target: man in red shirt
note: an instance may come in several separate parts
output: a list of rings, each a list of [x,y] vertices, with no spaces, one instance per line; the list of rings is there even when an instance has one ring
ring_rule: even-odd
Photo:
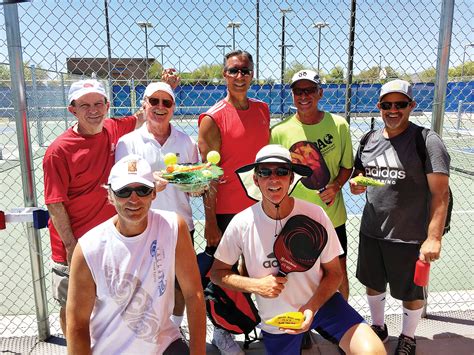
[[[114,163],[114,155],[117,142],[120,137],[142,125],[143,120],[137,116],[130,116],[120,119],[106,118],[110,105],[103,85],[95,80],[82,80],[72,84],[69,91],[68,100],[69,104],[68,109],[77,119],[77,123],[63,133],[48,147],[43,160],[45,201],[50,215],[48,226],[50,231],[53,270],[53,296],[60,304],[60,321],[63,334],[66,334],[65,307],[66,303],[70,261],[78,239],[90,229],[103,222],[115,214],[115,208],[108,203],[106,191],[102,186],[107,183],[107,178]]]
[[[223,74],[227,87],[227,96],[210,108],[207,112],[200,115],[199,122],[198,144],[202,159],[205,160],[208,152],[213,150],[219,152],[221,156],[220,165],[225,174],[219,183],[214,183],[204,196],[205,214],[205,235],[207,246],[215,250],[221,239],[223,233],[233,216],[255,203],[246,194],[240,183],[235,171],[239,167],[253,162],[256,153],[269,142],[269,133],[270,115],[268,105],[256,99],[248,98],[247,94],[253,77],[253,58],[247,51],[237,50],[227,54]],[[218,347],[222,354],[239,354],[244,353],[234,341],[229,333],[219,329],[215,329],[212,343]]]

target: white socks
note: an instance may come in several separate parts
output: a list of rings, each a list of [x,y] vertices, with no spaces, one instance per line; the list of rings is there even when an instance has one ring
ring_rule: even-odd
[[[172,314],[170,318],[173,323],[178,327],[180,327],[183,320],[184,316],[180,316],[173,315]]]
[[[386,292],[379,295],[371,296],[367,295],[368,302],[372,319],[372,324],[378,326],[383,327],[384,325],[384,312],[386,296]]]
[[[403,334],[411,338],[414,338],[415,331],[418,324],[421,318],[422,312],[423,314],[423,306],[419,309],[415,310],[410,310],[404,307],[403,306],[402,329],[402,334]]]

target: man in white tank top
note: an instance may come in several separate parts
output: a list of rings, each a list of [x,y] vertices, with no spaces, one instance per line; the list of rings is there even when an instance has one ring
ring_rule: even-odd
[[[151,210],[150,206],[156,196],[155,185],[151,167],[144,159],[136,155],[128,155],[114,165],[108,179],[108,199],[118,212],[115,216],[86,233],[80,240],[72,258],[67,308],[67,334],[69,354],[131,354],[189,354],[205,354],[205,343],[206,321],[204,299],[195,255],[185,220],[174,212]],[[178,328],[170,319],[173,310],[175,277],[179,282],[185,298],[190,335],[189,347],[182,338]]]

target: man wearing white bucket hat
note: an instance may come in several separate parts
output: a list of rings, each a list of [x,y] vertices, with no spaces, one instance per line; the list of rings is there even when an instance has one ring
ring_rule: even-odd
[[[385,350],[381,341],[361,317],[343,298],[337,290],[342,279],[342,274],[338,257],[342,253],[342,249],[331,221],[321,207],[289,196],[293,184],[302,177],[310,176],[312,172],[308,166],[292,163],[289,150],[280,145],[267,145],[258,152],[254,163],[241,167],[236,171],[248,195],[262,200],[234,217],[225,232],[215,254],[215,260],[211,270],[211,280],[219,286],[243,292],[251,292],[255,294],[260,316],[265,321],[285,312],[302,312],[305,317],[300,329],[292,330],[273,327],[262,322],[261,326],[265,348],[268,354],[300,354],[302,345],[303,334],[310,329],[315,329],[328,339],[337,344],[347,353],[385,354]],[[318,249],[308,254],[300,248],[294,248],[283,258],[279,257],[280,249],[276,246],[281,236],[289,232],[291,239],[287,239],[288,245],[304,239],[306,246],[319,245]],[[304,269],[286,271],[286,275],[279,273],[284,269],[281,264],[291,258],[291,252],[300,255],[289,261],[290,265],[298,264],[300,260],[313,259]],[[234,273],[232,267],[242,254],[245,259],[248,276],[244,276]],[[260,193],[260,198],[248,189],[252,186],[256,186]],[[252,173],[252,181],[245,176]],[[293,221],[298,221],[290,229]],[[316,229],[320,232],[317,236]]]

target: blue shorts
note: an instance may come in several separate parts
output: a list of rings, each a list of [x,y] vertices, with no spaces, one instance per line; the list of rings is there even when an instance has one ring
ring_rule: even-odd
[[[343,298],[340,293],[336,292],[317,312],[310,328],[315,330],[325,338],[333,343],[338,344],[346,332],[353,326],[362,323],[366,322]],[[286,334],[273,334],[262,331],[265,349],[267,354],[274,354],[297,355],[301,354],[301,346],[304,333],[296,335]]]

